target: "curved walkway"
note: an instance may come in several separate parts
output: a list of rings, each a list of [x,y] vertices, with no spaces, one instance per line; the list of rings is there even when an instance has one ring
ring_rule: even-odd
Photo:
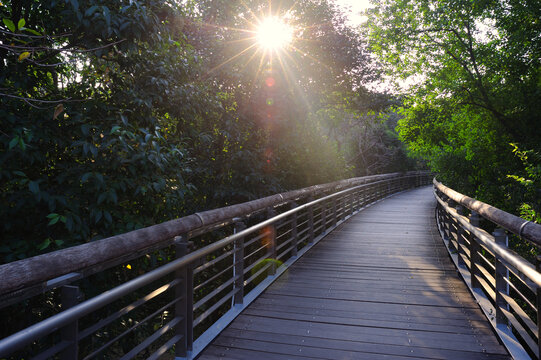
[[[442,359],[510,359],[506,349],[499,343],[488,322],[457,273],[439,236],[434,219],[435,202],[430,186],[395,195],[364,210],[331,233],[288,270],[231,324],[220,335],[201,355],[199,359],[407,359],[415,358]]]

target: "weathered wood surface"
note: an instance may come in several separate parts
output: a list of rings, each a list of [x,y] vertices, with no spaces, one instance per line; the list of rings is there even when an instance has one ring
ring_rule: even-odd
[[[541,224],[537,224],[506,212],[490,205],[469,197],[454,190],[440,183],[434,179],[434,186],[440,191],[458,204],[476,212],[484,218],[513,233],[525,240],[527,240],[541,247]]]
[[[430,186],[397,195],[362,211],[324,239],[285,273],[230,325],[202,354],[199,359],[406,359],[418,358],[439,359],[510,359],[508,353],[498,341],[490,326],[464,284],[458,277],[435,227],[434,214],[435,204]]]

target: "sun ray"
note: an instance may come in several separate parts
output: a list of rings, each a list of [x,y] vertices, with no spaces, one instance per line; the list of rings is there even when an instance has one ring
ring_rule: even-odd
[[[291,76],[291,79],[295,79],[295,77],[291,69],[285,63],[284,64],[280,58],[279,60],[280,64],[286,76],[285,77],[287,82],[291,89],[296,89],[297,94],[298,94],[308,109],[311,109],[311,104],[303,90],[301,89],[299,84],[295,81],[291,81],[290,78]]]
[[[332,68],[331,66],[324,63],[313,56],[301,50],[294,46],[291,46],[291,48],[295,50],[301,54],[306,56],[311,59],[315,61],[319,64],[329,69],[333,69]]]
[[[207,72],[207,75],[215,71],[219,68],[223,66],[242,55],[251,49],[253,48],[258,44],[253,44],[251,45],[239,53],[235,55],[218,65],[211,69]]]

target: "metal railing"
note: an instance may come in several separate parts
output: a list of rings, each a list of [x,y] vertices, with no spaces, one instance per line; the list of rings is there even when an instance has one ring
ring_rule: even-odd
[[[539,358],[541,343],[540,331],[541,315],[541,257],[537,256],[536,266],[529,262],[509,248],[508,236],[515,235],[538,247],[541,242],[541,225],[533,223],[461,194],[445,186],[434,179],[434,192],[437,202],[436,216],[439,230],[460,272],[505,345],[515,359],[534,357]],[[484,229],[489,229],[492,234],[480,227],[484,221]]]
[[[402,190],[431,183],[428,172],[411,172],[358,178],[294,191],[246,203],[200,213],[159,225],[53,253],[0,266],[0,298],[3,302],[2,307],[19,307],[35,315],[36,322],[0,341],[0,358],[68,359],[117,358],[127,359],[136,358],[156,359],[167,352],[181,358],[193,358],[253,300],[297,259],[328,233],[354,214],[375,201]],[[21,269],[27,269],[21,276],[21,287],[10,279]],[[83,289],[89,299],[81,302]],[[39,310],[29,309],[34,304]]]

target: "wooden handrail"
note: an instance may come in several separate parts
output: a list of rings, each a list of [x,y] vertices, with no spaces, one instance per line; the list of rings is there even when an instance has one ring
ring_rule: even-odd
[[[519,217],[467,196],[456,191],[446,186],[434,179],[433,181],[435,188],[457,203],[471,210],[476,212],[484,218],[490,221],[520,237],[538,246],[541,246],[541,225],[531,222]]]
[[[37,287],[36,293],[46,288],[47,281],[73,273],[80,273],[81,277],[109,268],[119,263],[128,261],[150,251],[165,247],[172,244],[173,238],[182,234],[192,234],[206,231],[214,226],[227,224],[232,222],[234,218],[247,216],[270,207],[274,207],[286,202],[341,189],[385,179],[389,179],[409,174],[394,173],[390,174],[369,176],[349,179],[287,192],[239,204],[194,214],[170,221],[92,242],[5,264],[0,266],[0,274],[2,278],[0,282],[0,296],[7,294],[13,294],[26,288]]]

